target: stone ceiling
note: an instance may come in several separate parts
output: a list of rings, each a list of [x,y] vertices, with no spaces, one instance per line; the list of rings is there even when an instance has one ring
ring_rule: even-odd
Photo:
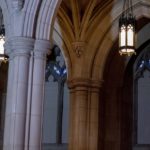
[[[87,5],[90,0],[77,0],[77,2],[79,6],[80,10],[84,11],[85,10]],[[63,0],[64,5],[66,5],[67,9],[71,9],[71,0]],[[96,5],[99,6],[97,5],[102,5],[107,1],[109,0],[97,0],[97,1]]]
[[[61,5],[65,10],[67,13],[67,14],[71,16],[72,12],[72,8],[73,8],[72,2],[75,3],[73,2],[77,3],[80,13],[81,18],[83,16],[86,9],[87,9],[88,5],[91,1],[91,0],[67,0],[63,0],[61,4]],[[103,6],[113,0],[93,0],[92,0],[93,2],[94,4],[94,1],[96,1],[94,5],[96,6],[93,8],[93,14],[94,12],[97,8],[99,9],[100,7],[104,7]]]
[[[117,0],[63,0],[61,4],[59,9],[58,14],[59,25],[60,25],[62,30],[67,32],[67,37],[70,34],[71,37],[69,39],[72,37],[72,41],[83,41],[86,35],[87,30],[89,30],[89,27],[93,24],[93,20],[101,13],[99,12],[103,12],[103,16],[108,14],[109,8],[108,11],[102,11],[107,7],[119,1]]]

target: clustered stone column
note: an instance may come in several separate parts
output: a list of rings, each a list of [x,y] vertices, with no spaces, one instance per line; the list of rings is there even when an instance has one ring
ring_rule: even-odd
[[[11,52],[9,44],[7,44],[9,43],[5,44],[6,49],[8,49],[9,49],[9,51],[7,50],[7,54],[9,55],[9,65],[8,74],[7,89],[6,104],[5,113],[4,130],[3,149],[5,150],[9,149],[10,141],[9,137],[11,124],[10,125],[11,121],[11,115],[12,109],[11,107],[12,103],[11,96],[12,98],[13,78],[13,73],[14,75],[13,71],[14,73],[13,68],[13,61],[12,52]]]
[[[9,48],[10,54],[9,52],[10,59],[8,83],[8,87],[7,94],[8,92],[6,103],[5,127],[4,132],[4,145],[3,149],[6,150],[23,150],[24,146],[25,132],[26,110],[27,93],[28,89],[28,81],[29,61],[31,49],[32,51],[34,47],[34,41],[31,39],[16,37],[17,38],[10,39],[7,44],[8,44],[10,49]]]
[[[35,43],[34,54],[33,74],[32,89],[32,93],[31,112],[30,123],[29,146],[29,150],[41,150],[42,132],[43,113],[44,95],[45,74],[46,56],[47,53],[50,48],[50,42],[48,41],[37,40]]]
[[[102,113],[102,90],[103,80],[99,81],[95,80],[93,80],[91,84],[90,93],[90,100],[89,105],[90,109],[89,114],[90,119],[89,120],[90,124],[89,125],[89,131],[88,138],[89,136],[88,144],[89,144],[88,146],[89,150],[99,150],[101,147],[102,142],[100,138],[98,138],[102,136],[102,128],[101,130],[103,122],[101,122],[103,118]]]
[[[98,150],[98,134],[99,126],[98,128],[99,122],[99,93],[101,85],[101,82],[98,81],[96,82],[89,79],[76,79],[69,81],[70,95],[70,129],[69,150]]]
[[[41,150],[41,138],[42,130],[41,132],[42,116],[43,101],[44,87],[45,66],[46,58],[46,54],[50,46],[49,42],[40,40],[36,41],[33,39],[21,37],[13,37],[13,39],[9,39],[6,44],[7,53],[9,56],[9,70],[8,79],[7,94],[6,107],[5,120],[4,141],[3,150]]]

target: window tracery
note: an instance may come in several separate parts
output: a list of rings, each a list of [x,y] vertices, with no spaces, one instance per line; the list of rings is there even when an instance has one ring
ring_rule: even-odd
[[[146,48],[148,49],[143,52],[138,60],[138,63],[137,61],[135,69],[134,74],[134,78],[137,79],[141,77],[143,77],[143,72],[146,70],[150,71],[150,47],[148,48]]]

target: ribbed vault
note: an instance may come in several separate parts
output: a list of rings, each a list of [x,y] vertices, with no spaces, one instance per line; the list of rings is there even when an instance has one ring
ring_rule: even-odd
[[[71,1],[67,0],[62,1],[62,2],[57,15],[57,28],[55,25],[55,29],[59,34],[66,46],[66,49],[64,49],[70,58],[69,58],[74,65],[71,67],[75,69],[71,71],[71,74],[78,72],[78,74],[87,78],[98,79],[103,79],[103,73],[105,65],[106,59],[113,46],[117,40],[118,36],[118,19],[122,12],[123,2],[121,1],[114,1],[112,0],[108,1],[104,1],[92,0],[85,3],[85,1],[81,1],[75,0]],[[134,13],[138,21],[141,17],[149,18],[150,16],[149,10],[150,4],[148,0],[133,0]],[[77,42],[84,42],[85,46],[81,55],[80,59],[75,60],[75,53],[73,44]],[[88,66],[81,69],[75,66],[81,64],[84,66]]]

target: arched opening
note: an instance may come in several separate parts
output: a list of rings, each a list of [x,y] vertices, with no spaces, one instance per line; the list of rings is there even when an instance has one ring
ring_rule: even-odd
[[[116,52],[117,47],[115,44],[111,52],[108,57],[109,59],[107,63],[105,70],[104,77],[104,88],[103,92],[104,108],[104,148],[105,150],[114,149],[118,150],[123,149],[127,149],[129,150],[131,148],[132,136],[130,136],[132,127],[132,123],[131,119],[127,118],[131,115],[132,107],[131,102],[129,98],[125,98],[127,90],[130,86],[128,85],[130,82],[127,77],[126,82],[124,79],[124,72],[126,65],[125,63],[126,59],[125,57],[120,57],[117,50]],[[130,94],[128,92],[128,96],[130,97]],[[128,134],[128,138],[126,138],[127,133]],[[128,112],[128,114],[126,113],[124,112]]]
[[[140,18],[137,25],[138,29],[137,38],[137,54],[138,55],[127,58],[129,57],[123,57],[118,54],[118,48],[117,43],[119,42],[115,42],[107,58],[104,74],[104,80],[103,101],[104,111],[103,115],[104,125],[104,132],[103,134],[104,138],[104,142],[103,146],[105,150],[113,149],[118,150],[145,150],[149,149],[149,145],[138,145],[135,141],[137,137],[135,134],[137,135],[137,124],[135,116],[135,107],[137,107],[135,101],[135,93],[133,89],[134,85],[133,70],[134,72],[134,64],[137,58],[144,49],[144,48],[148,42],[144,42],[149,39],[149,29],[148,31],[149,25],[149,19],[144,18]],[[144,124],[141,128],[145,128]],[[142,93],[141,95],[144,94],[142,98],[146,94]],[[139,129],[141,132],[142,130]]]
[[[67,70],[65,62],[63,56],[59,47],[55,45],[54,45],[51,51],[51,53],[47,57],[46,71],[45,78],[45,98],[44,107],[43,134],[43,149],[47,149],[46,148],[50,149],[67,150],[68,144],[68,133],[69,127],[68,129],[69,123],[69,93],[68,88],[66,83],[67,79]]]

